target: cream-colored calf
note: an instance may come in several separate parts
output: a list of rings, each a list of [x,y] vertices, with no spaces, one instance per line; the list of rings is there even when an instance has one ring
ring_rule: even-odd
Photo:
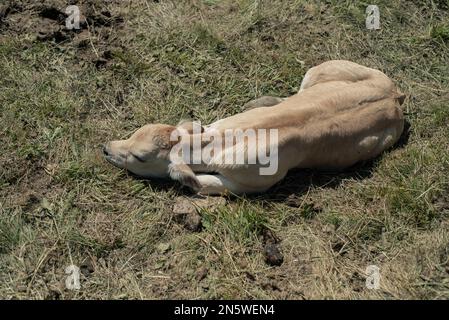
[[[223,135],[226,130],[268,129],[277,129],[278,140],[266,143],[276,143],[277,151],[277,171],[270,175],[261,175],[260,169],[267,166],[245,154],[244,164],[223,164],[222,158],[225,153],[245,152],[254,147],[245,140],[242,145],[229,147],[220,154],[198,164],[173,162],[173,156],[170,152],[178,141],[170,141],[170,137],[179,127],[159,124],[147,125],[141,128],[128,139],[109,142],[104,149],[105,158],[113,164],[144,177],[170,177],[203,194],[218,194],[229,192],[238,194],[264,192],[283,178],[291,168],[344,169],[360,161],[372,158],[393,145],[399,138],[403,130],[404,120],[400,106],[403,102],[405,96],[399,92],[393,82],[382,72],[347,61],[337,60],[326,62],[310,69],[305,75],[298,93],[288,98],[263,97],[247,104],[251,109],[239,114],[219,120],[205,127],[200,135],[205,135],[213,130]],[[180,126],[191,133],[191,123],[184,123]]]

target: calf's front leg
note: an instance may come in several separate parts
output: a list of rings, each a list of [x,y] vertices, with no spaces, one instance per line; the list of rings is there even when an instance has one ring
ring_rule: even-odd
[[[251,193],[255,191],[253,190],[234,182],[220,174],[213,175],[209,174],[199,174],[196,176],[201,185],[201,188],[198,193],[204,195],[221,195],[231,193],[236,194]]]

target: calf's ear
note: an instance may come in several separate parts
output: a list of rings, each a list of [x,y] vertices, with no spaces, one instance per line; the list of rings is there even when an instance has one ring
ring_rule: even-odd
[[[194,173],[188,165],[182,163],[178,164],[173,163],[169,164],[169,174],[172,179],[177,181],[181,183],[181,184],[189,187],[195,191],[199,191],[202,187],[201,184]]]

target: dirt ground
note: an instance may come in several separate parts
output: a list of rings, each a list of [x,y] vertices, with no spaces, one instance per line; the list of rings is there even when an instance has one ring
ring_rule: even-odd
[[[17,1],[1,0],[0,11],[0,298],[11,299],[362,299],[449,299],[449,65],[449,1],[377,1],[381,14],[381,30],[370,31],[365,28],[365,1],[199,0]],[[285,180],[263,195],[208,199],[213,205],[198,209],[172,208],[179,199],[189,199],[193,196],[173,182],[138,179],[102,160],[101,143],[126,136],[145,123],[175,123],[188,117],[207,123],[242,111],[246,101],[265,95],[284,97],[296,93],[307,69],[329,59],[347,59],[378,69],[389,75],[407,96],[404,108],[408,126],[399,144],[376,159],[337,174],[300,170],[290,173]],[[65,8],[77,4],[81,13],[80,30],[67,30]],[[67,289],[65,269],[71,265],[81,268],[80,290]],[[368,289],[366,269],[372,264],[379,268],[380,288]]]

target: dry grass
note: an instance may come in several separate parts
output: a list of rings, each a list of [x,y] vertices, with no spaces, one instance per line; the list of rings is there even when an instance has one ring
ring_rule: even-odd
[[[10,1],[9,12],[0,21],[0,169],[0,298],[38,299],[245,298],[291,299],[330,298],[399,298],[440,299],[449,297],[449,154],[449,52],[448,48],[449,18],[448,1],[378,1],[382,17],[382,31],[368,32],[364,27],[364,11],[367,3],[360,1],[203,0],[173,1],[77,1],[89,22],[89,28],[78,33],[57,31],[61,22],[40,16],[41,5],[26,1]],[[401,144],[374,161],[339,174],[302,171],[290,173],[286,180],[264,195],[229,199],[217,212],[202,211],[204,228],[200,233],[189,232],[174,220],[170,212],[174,197],[186,193],[175,184],[138,180],[110,166],[100,157],[99,144],[126,135],[143,124],[153,122],[173,123],[188,116],[206,123],[237,112],[249,100],[262,95],[287,96],[297,91],[305,70],[323,61],[337,58],[350,60],[383,70],[395,80],[408,97],[404,108],[410,127]],[[285,261],[281,267],[268,267],[263,259],[261,229],[271,228],[280,239]],[[82,267],[80,291],[66,290],[64,268],[72,263]],[[365,268],[371,264],[380,266],[382,279],[380,291],[365,288]],[[43,4],[63,9],[66,1],[54,0]]]

